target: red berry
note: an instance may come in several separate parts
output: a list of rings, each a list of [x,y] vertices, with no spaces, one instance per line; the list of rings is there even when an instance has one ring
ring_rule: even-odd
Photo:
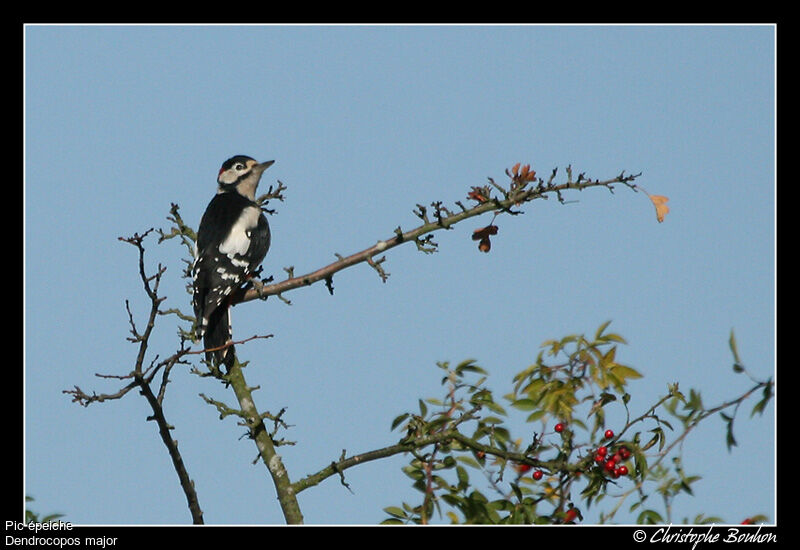
[[[571,508],[566,511],[564,521],[566,523],[570,523],[568,522],[574,521],[577,516],[577,511],[575,508]]]
[[[532,466],[527,464],[519,464],[517,468],[519,472],[524,474],[532,469]]]
[[[564,429],[564,424],[562,423],[557,423],[554,428],[556,432],[562,432]]]
[[[623,465],[620,465],[618,469],[619,475],[624,476],[628,474],[628,470],[627,466]]]
[[[617,451],[619,453],[622,458],[622,459],[626,459],[630,457],[631,454],[629,449],[627,447],[623,446]]]
[[[604,466],[605,470],[609,472],[613,472],[615,470],[616,464],[614,460],[610,459],[606,461]]]
[[[605,457],[601,454],[598,452],[595,456],[595,462],[601,464],[605,461]]]
[[[597,450],[597,454],[601,456],[605,456],[607,453],[607,448],[604,446],[600,446]]]
[[[749,525],[754,523],[752,519],[751,518],[747,518],[740,523],[743,525]]]
[[[540,470],[536,470],[532,475],[533,479],[538,480],[540,480],[543,476],[543,472]]]
[[[613,431],[609,429],[610,430],[606,430],[604,435],[606,439],[611,439],[614,437],[614,433]]]

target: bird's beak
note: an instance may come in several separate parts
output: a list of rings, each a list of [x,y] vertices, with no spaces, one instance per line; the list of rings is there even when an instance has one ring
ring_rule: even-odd
[[[274,160],[270,160],[262,163],[256,164],[253,168],[253,170],[259,173],[262,173],[268,168],[275,162]]]

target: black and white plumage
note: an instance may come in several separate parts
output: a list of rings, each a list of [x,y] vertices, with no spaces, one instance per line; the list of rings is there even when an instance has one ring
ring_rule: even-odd
[[[230,319],[231,300],[239,289],[252,277],[264,258],[269,248],[271,235],[267,220],[260,207],[255,201],[255,192],[263,172],[275,161],[260,163],[248,156],[238,155],[225,161],[220,169],[217,180],[218,190],[202,217],[197,234],[195,259],[192,267],[193,281],[193,304],[196,320],[197,337],[203,340],[207,360],[217,366],[224,364],[229,370],[235,358],[234,346],[223,347],[232,339]]]

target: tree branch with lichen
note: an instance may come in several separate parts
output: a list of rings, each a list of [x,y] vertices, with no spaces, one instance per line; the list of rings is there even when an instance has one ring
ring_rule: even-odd
[[[414,214],[422,220],[422,224],[405,232],[398,226],[391,237],[380,239],[373,245],[347,256],[337,254],[338,260],[304,275],[294,275],[293,271],[287,279],[279,282],[257,285],[240,295],[235,303],[245,302],[274,295],[281,296],[286,292],[325,280],[332,294],[332,277],[338,272],[361,263],[366,263],[375,269],[384,283],[388,277],[381,265],[385,260],[385,256],[375,257],[405,243],[415,243],[419,250],[428,253],[436,251],[438,245],[430,239],[435,231],[452,229],[455,224],[487,213],[517,215],[523,213],[516,207],[540,199],[547,199],[553,196],[561,203],[566,202],[562,194],[568,191],[581,191],[591,188],[604,188],[613,193],[615,185],[622,185],[634,191],[643,190],[633,183],[641,174],[622,174],[605,180],[587,179],[583,173],[573,180],[571,167],[567,167],[567,180],[561,183],[554,183],[558,170],[553,170],[548,180],[536,177],[536,173],[527,166],[518,165],[505,172],[511,181],[507,188],[501,186],[489,177],[489,184],[483,187],[472,187],[466,198],[476,203],[469,208],[460,201],[455,202],[457,208],[448,208],[440,201],[435,201],[430,205],[431,217],[427,207],[418,204]]]

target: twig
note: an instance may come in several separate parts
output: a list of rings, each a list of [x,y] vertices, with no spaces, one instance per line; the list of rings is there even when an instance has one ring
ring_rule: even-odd
[[[186,354],[191,355],[195,355],[218,351],[231,347],[231,346],[243,344],[257,339],[265,339],[272,338],[274,334],[268,334],[266,335],[255,335],[245,339],[236,341],[230,341],[218,346],[210,348],[206,348],[199,350],[186,351]]]

